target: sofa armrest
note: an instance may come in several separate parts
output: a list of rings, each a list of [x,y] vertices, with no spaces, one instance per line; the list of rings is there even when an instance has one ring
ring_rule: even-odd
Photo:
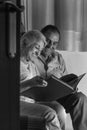
[[[40,117],[33,116],[29,116],[21,115],[20,118],[20,130],[46,130],[45,119],[44,119]]]

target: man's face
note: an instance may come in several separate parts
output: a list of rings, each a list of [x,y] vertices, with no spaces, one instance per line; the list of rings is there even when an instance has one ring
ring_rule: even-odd
[[[55,50],[57,48],[59,40],[59,34],[57,33],[52,33],[47,39],[47,46],[45,46],[49,49]]]
[[[55,48],[56,50],[59,42],[59,34],[57,33],[52,33],[48,38],[46,37],[47,44],[42,52],[42,55],[45,57],[47,57],[53,54],[55,50]]]

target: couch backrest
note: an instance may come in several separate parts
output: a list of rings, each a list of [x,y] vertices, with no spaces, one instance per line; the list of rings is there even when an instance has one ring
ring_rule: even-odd
[[[69,73],[74,73],[78,75],[82,74],[83,73],[87,72],[87,52],[77,52],[63,51],[59,51],[59,53],[61,53],[65,61],[67,69]]]

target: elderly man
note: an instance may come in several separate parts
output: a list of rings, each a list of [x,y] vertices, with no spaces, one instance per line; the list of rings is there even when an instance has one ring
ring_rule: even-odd
[[[64,60],[61,54],[60,54],[55,51],[57,48],[59,41],[60,37],[60,33],[58,29],[58,28],[53,25],[48,25],[44,27],[41,31],[43,33],[47,40],[47,45],[43,51],[42,52],[42,56],[46,63],[48,67],[47,70],[47,76],[54,75],[58,77],[59,78],[67,74],[67,72]],[[70,113],[71,117],[74,130],[87,130],[87,98],[83,93],[76,91],[74,91],[76,92],[69,95],[59,99],[56,101],[59,102],[64,107],[67,113]]]

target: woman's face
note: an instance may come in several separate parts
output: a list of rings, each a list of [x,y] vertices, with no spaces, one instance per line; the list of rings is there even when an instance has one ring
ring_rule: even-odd
[[[34,57],[38,57],[45,46],[44,40],[43,42],[42,40],[38,42],[32,49],[33,50],[29,50],[29,56],[30,58]]]

